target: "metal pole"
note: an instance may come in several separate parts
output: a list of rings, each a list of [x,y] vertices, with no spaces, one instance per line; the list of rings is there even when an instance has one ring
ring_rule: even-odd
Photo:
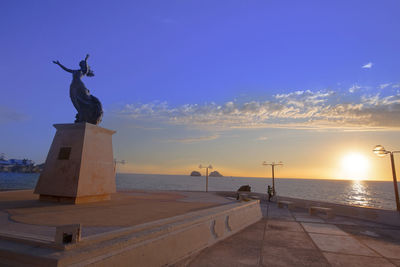
[[[206,169],[206,192],[208,192],[208,166]]]
[[[394,159],[393,153],[391,151],[390,155],[391,161],[392,173],[394,185],[395,196],[397,211],[399,211],[400,213],[400,205],[398,189],[397,179],[396,175]]]
[[[272,184],[273,195],[275,195],[275,190],[274,175],[274,170],[275,164],[270,165],[272,166],[272,180],[273,186]]]

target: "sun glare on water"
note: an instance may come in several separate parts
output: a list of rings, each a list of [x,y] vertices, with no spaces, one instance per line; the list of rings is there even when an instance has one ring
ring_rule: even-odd
[[[366,157],[360,154],[356,153],[351,153],[344,156],[341,161],[341,178],[347,179],[358,180],[363,180],[367,178],[367,174],[369,165],[368,161]]]

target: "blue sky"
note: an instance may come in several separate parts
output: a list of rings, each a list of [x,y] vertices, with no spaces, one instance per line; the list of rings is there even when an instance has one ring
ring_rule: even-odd
[[[5,1],[0,2],[0,78],[2,82],[0,103],[1,151],[10,157],[27,157],[39,162],[44,161],[54,133],[51,124],[73,122],[75,111],[69,98],[70,75],[50,62],[57,59],[69,68],[76,68],[87,52],[91,55],[89,63],[97,76],[84,79],[85,84],[102,103],[105,110],[104,120],[101,126],[117,130],[114,140],[114,152],[117,158],[125,159],[130,163],[121,171],[163,173],[185,173],[201,162],[209,161],[220,166],[229,175],[250,173],[260,177],[264,169],[252,169],[251,164],[259,165],[261,160],[275,160],[276,156],[290,163],[293,168],[285,167],[286,176],[318,177],[318,169],[313,170],[311,157],[308,161],[295,148],[310,147],[310,142],[321,139],[319,149],[324,148],[334,136],[342,136],[334,147],[353,145],[355,150],[367,153],[376,142],[386,142],[387,146],[398,147],[400,68],[399,1],[111,1]],[[246,159],[230,156],[225,155],[246,155]],[[324,169],[335,168],[333,163]],[[278,151],[271,155],[268,151]]]

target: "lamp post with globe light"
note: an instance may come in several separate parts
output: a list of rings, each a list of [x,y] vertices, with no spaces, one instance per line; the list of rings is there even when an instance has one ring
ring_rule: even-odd
[[[390,154],[391,164],[393,180],[394,184],[395,198],[396,203],[397,211],[400,212],[400,205],[398,187],[396,173],[394,159],[394,153],[400,153],[400,151],[387,151],[383,146],[379,145],[376,145],[373,151],[377,156],[382,157],[387,156],[385,155]]]
[[[208,192],[208,170],[213,168],[212,165],[206,166],[202,166],[200,163],[199,167],[200,169],[205,168],[206,170],[206,192]]]

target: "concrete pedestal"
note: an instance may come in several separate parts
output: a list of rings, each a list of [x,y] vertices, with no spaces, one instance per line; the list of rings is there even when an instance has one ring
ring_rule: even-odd
[[[44,169],[39,178],[34,193],[40,195],[40,200],[64,202],[78,204],[78,203],[93,202],[105,200],[109,200],[111,194],[116,192],[115,175],[115,166],[113,157],[112,142],[112,135],[116,132],[88,123],[75,123],[73,124],[55,124],[54,126],[57,130],[45,163]]]

